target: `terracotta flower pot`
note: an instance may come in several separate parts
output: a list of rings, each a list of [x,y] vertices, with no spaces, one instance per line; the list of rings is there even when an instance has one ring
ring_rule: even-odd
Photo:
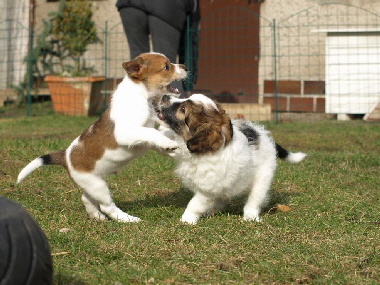
[[[44,77],[49,89],[54,111],[57,113],[73,116],[91,116],[96,114],[96,111],[103,107],[104,97],[101,93],[101,91],[105,77],[97,76],[69,77],[64,77],[52,75],[48,75]]]

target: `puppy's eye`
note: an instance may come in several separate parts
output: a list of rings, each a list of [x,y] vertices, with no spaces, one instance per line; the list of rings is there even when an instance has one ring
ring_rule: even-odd
[[[169,64],[167,63],[166,62],[164,69],[165,70],[169,70],[170,68]]]
[[[182,113],[185,113],[185,106],[182,106],[180,110]]]

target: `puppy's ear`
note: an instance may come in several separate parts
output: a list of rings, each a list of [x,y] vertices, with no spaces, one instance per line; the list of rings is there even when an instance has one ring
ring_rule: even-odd
[[[187,146],[190,152],[195,153],[200,153],[198,154],[217,151],[223,144],[224,143],[224,139],[222,133],[214,130],[203,130],[198,133],[192,138],[187,141]]]
[[[217,104],[218,110],[208,111],[203,112],[201,118],[193,119],[191,124],[190,129],[194,136],[187,141],[187,146],[190,152],[202,154],[200,153],[214,152],[225,145],[227,145],[232,140],[233,134],[232,124],[230,119],[221,105]]]
[[[127,73],[132,79],[136,79],[141,80],[142,78],[144,68],[146,65],[144,61],[141,57],[137,57],[137,58],[133,60],[128,62],[124,62],[122,65],[124,69]]]
[[[232,123],[229,117],[226,113],[225,111],[219,103],[216,103],[217,106],[220,114],[221,116],[221,131],[225,140],[225,144],[227,145],[232,139],[233,135],[233,132]]]

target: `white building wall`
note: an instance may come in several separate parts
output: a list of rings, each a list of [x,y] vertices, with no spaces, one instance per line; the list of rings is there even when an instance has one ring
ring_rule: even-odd
[[[26,65],[24,59],[27,53],[28,47],[29,8],[28,1],[22,0],[1,0],[0,5],[0,74],[3,74],[0,78],[0,89],[9,88],[16,86],[23,80],[26,69]]]
[[[275,19],[276,25],[277,79],[280,80],[300,80],[301,82],[305,80],[325,80],[325,45],[327,32],[323,33],[320,32],[321,27],[326,28],[336,28],[344,25],[349,26],[356,27],[360,26],[365,28],[376,27],[380,25],[380,8],[379,1],[375,0],[328,0],[324,1],[318,0],[265,0],[261,6],[261,27],[260,40],[261,50],[259,74],[259,90],[261,95],[264,91],[264,80],[271,80],[274,78],[273,61],[273,57],[268,55],[272,50],[274,44],[273,39],[269,34],[268,21]],[[323,5],[325,4],[335,4],[333,5]]]

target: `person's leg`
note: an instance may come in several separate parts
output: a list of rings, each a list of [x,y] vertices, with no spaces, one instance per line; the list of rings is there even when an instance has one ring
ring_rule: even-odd
[[[154,16],[149,15],[148,20],[149,24],[149,28],[152,40],[153,51],[164,54],[172,63],[176,63],[179,47],[181,32],[164,21]],[[185,94],[184,93],[183,81],[177,81],[170,84],[175,88],[177,88],[180,92],[182,98]]]
[[[122,8],[119,12],[123,26],[128,42],[130,50],[130,54],[131,60],[137,56],[142,53],[150,52],[149,35],[148,17],[146,13],[138,9],[131,7]]]
[[[154,52],[158,52],[163,54],[169,58],[172,63],[176,63],[180,39],[180,35],[181,35],[180,31],[170,25],[164,21],[154,16],[150,15],[148,17],[149,24],[149,28],[151,35],[152,39],[152,43]]]

